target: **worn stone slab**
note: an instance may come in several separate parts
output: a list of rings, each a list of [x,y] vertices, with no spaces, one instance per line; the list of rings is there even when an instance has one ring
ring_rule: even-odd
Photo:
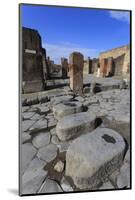
[[[34,112],[24,112],[22,115],[24,120],[29,119],[36,113]]]
[[[72,192],[73,190],[73,189],[69,183],[65,178],[64,176],[61,181],[61,186],[64,192]]]
[[[59,119],[65,116],[70,115],[74,113],[82,112],[83,110],[82,104],[80,102],[72,101],[74,102],[70,101],[68,101],[64,103],[61,103],[53,107],[53,112],[56,119]]]
[[[35,124],[34,122],[34,126],[33,124],[29,130],[32,132],[33,131],[38,131],[44,129],[48,128],[47,127],[47,120],[43,118],[41,119],[39,119]]]
[[[104,183],[103,184],[99,189],[100,190],[106,190],[115,189],[115,188],[110,181],[108,181]]]
[[[23,121],[22,122],[22,131],[24,132],[28,130],[35,122],[35,120],[25,120]]]
[[[39,158],[34,158],[29,165],[26,171],[25,172],[22,177],[22,194],[36,194],[40,187],[41,187],[42,183],[46,177],[47,175],[47,171],[43,170],[43,168],[46,164],[45,162],[38,159]]]
[[[20,157],[21,161],[21,172],[23,173],[28,166],[30,162],[33,158],[37,152],[35,148],[33,147],[31,143],[24,143],[26,144],[22,144],[21,147],[21,159]]]
[[[38,135],[33,138],[32,143],[36,148],[40,148],[49,144],[50,142],[50,133],[48,132],[40,132]]]
[[[52,117],[48,120],[48,128],[56,126],[57,122],[57,120]]]
[[[130,116],[123,113],[122,115],[122,113],[120,114],[118,110],[118,112],[116,111],[112,112],[110,112],[109,115],[104,117],[103,119],[103,123],[106,128],[110,128],[113,129],[118,132],[125,138],[129,145],[130,143]]]
[[[121,167],[120,172],[120,173],[117,178],[117,184],[118,188],[126,188],[124,187],[129,188],[130,186],[130,164],[128,163],[123,163],[125,164]]]
[[[51,139],[51,143],[54,144],[59,144],[60,142],[60,141],[57,135],[52,135]]]
[[[54,159],[57,155],[57,146],[53,144],[49,144],[48,146],[43,147],[38,150],[37,157],[47,162],[49,162]]]
[[[63,141],[64,141],[75,138],[76,137],[87,132],[88,131],[92,131],[94,129],[95,125],[95,115],[90,113],[83,112],[81,113],[74,114],[67,116],[63,117],[57,124],[56,128],[56,132],[59,139]]]
[[[63,192],[59,185],[58,185],[56,181],[48,179],[43,183],[43,184],[38,193],[58,193]]]
[[[130,163],[130,147],[129,147],[126,153],[124,160],[124,162]]]
[[[125,147],[125,143],[121,135],[116,132],[113,130],[105,128],[98,128],[93,131],[94,132],[88,133],[79,137],[72,142],[66,154],[66,175],[72,177],[74,183],[78,188],[83,189],[92,189],[99,185],[102,180],[103,183],[105,179],[110,175],[118,168],[120,168],[121,164],[122,164]]]
[[[51,135],[56,135],[56,128],[54,128],[50,130]]]
[[[22,143],[28,142],[31,138],[31,135],[27,132],[23,132],[22,134],[22,138],[21,139]]]
[[[31,120],[38,120],[42,118],[42,115],[41,115],[37,113],[35,113],[31,118]]]
[[[44,114],[48,113],[50,109],[46,106],[42,105],[40,106],[38,106],[38,107],[40,114]]]
[[[62,153],[67,151],[70,144],[66,142],[58,144],[57,145],[58,149],[59,147],[59,152]]]

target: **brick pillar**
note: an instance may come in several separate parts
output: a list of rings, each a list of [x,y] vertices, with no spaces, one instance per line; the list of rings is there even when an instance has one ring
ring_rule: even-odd
[[[67,77],[68,69],[68,60],[65,58],[61,58],[62,74],[62,78],[66,78]]]
[[[91,74],[92,72],[92,61],[89,56],[87,61],[88,63],[88,69],[89,69],[88,73]]]
[[[111,57],[107,59],[107,66],[108,64],[107,69],[107,74],[108,76],[112,76],[113,74],[113,58]]]
[[[69,62],[70,66],[69,66],[70,82],[70,87],[76,95],[77,94],[82,95],[83,87],[83,66],[84,58],[82,54],[78,52],[73,52],[70,56],[69,58]]]
[[[105,77],[107,74],[107,59],[103,58],[100,60],[100,76]]]

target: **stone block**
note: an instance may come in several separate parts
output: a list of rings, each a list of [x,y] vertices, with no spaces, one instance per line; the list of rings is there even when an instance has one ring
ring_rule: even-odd
[[[69,140],[75,138],[80,135],[86,133],[88,132],[86,131],[92,131],[94,129],[95,125],[95,115],[89,113],[83,112],[81,113],[74,114],[67,116],[63,117],[57,124],[56,128],[56,132],[59,139],[63,141]]]
[[[53,112],[56,119],[59,119],[65,116],[80,112],[84,111],[83,110],[83,107],[81,103],[80,102],[72,101],[68,101],[57,105],[53,107]]]
[[[84,189],[93,189],[98,186],[101,182],[104,182],[109,175],[110,175],[122,165],[123,157],[125,149],[125,143],[123,138],[118,133],[113,130],[105,128],[97,128],[92,132],[81,136],[74,140],[69,148],[66,154],[66,175],[72,177],[73,181],[77,188]]]
[[[73,91],[74,93],[82,95],[83,87],[83,59],[84,59],[82,54],[78,52],[74,52],[70,55],[69,60],[70,64],[69,65],[70,83],[70,87]]]

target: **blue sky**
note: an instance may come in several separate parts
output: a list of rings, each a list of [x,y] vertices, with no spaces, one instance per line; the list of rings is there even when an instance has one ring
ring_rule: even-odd
[[[83,54],[85,58],[90,57],[98,57],[99,53],[106,50],[124,45],[130,43],[130,25],[129,12],[92,9],[73,8],[55,7],[39,6],[25,5],[21,5],[21,12],[22,26],[29,27],[27,28],[37,29],[42,38],[42,44],[44,48],[46,48],[48,56],[57,63],[60,63],[60,57],[67,57],[68,59],[70,53],[74,51],[79,51]]]

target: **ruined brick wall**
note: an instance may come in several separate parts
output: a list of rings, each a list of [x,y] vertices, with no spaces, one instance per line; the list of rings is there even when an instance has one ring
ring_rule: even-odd
[[[114,75],[122,75],[129,74],[130,62],[130,46],[128,45],[123,46],[118,48],[115,48],[105,52],[101,52],[99,57],[100,63],[100,65],[102,65],[101,63],[103,59],[113,58],[114,65],[113,67],[113,71]]]
[[[123,73],[123,69],[124,63],[125,54],[121,54],[123,55],[117,57],[117,58],[114,59],[114,64],[115,68],[114,71],[114,75],[119,76]]]
[[[128,52],[130,48],[129,45],[127,45],[120,47],[116,48],[103,52],[100,53],[99,58],[99,59],[113,57],[114,59],[122,55],[123,54],[127,53],[127,50]]]

